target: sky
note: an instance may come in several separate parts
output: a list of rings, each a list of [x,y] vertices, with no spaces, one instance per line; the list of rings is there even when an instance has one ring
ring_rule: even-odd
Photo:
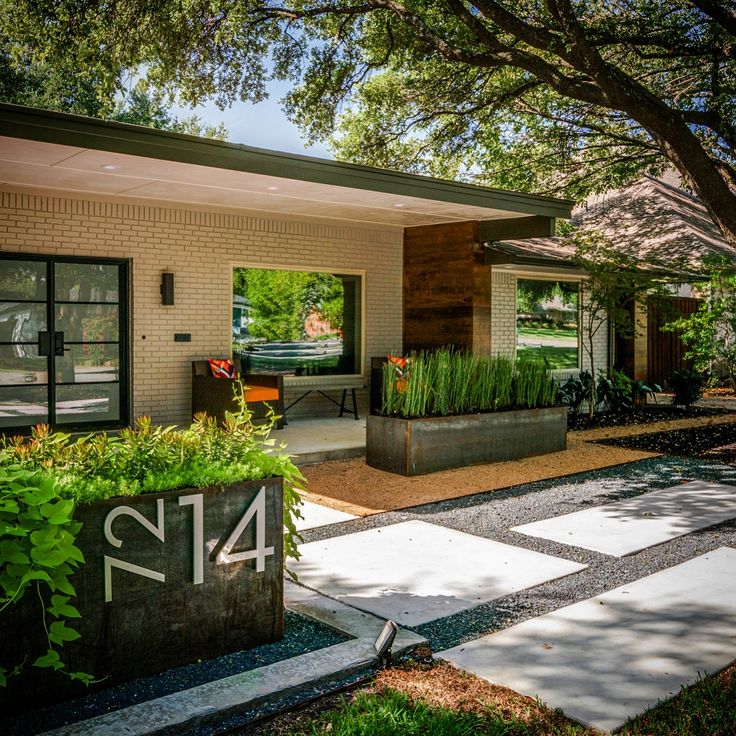
[[[172,106],[171,110],[178,118],[196,114],[205,122],[213,124],[223,122],[228,131],[228,140],[234,143],[324,158],[335,159],[324,144],[317,144],[307,148],[296,126],[291,123],[281,109],[279,101],[289,89],[288,82],[272,82],[268,84],[269,98],[263,102],[254,104],[240,102],[225,110],[221,110],[213,103],[193,108]]]

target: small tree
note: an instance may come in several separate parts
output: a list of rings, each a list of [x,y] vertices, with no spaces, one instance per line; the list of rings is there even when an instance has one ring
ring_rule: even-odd
[[[622,338],[633,337],[638,325],[631,315],[631,304],[640,303],[644,311],[653,300],[659,300],[667,294],[667,280],[661,267],[653,261],[635,258],[610,247],[602,236],[594,233],[577,233],[568,240],[575,246],[574,260],[588,276],[581,283],[579,304],[583,351],[588,357],[592,379],[592,387],[589,416],[593,416],[596,404],[597,369],[594,348],[597,336],[608,322]]]
[[[694,368],[699,371],[710,371],[719,366],[726,370],[732,388],[736,388],[736,272],[734,263],[725,259],[719,258],[710,260],[705,263],[709,276],[709,281],[707,286],[708,298],[703,301],[695,313],[682,317],[667,324],[664,329],[677,332],[688,350],[683,357],[694,360]]]

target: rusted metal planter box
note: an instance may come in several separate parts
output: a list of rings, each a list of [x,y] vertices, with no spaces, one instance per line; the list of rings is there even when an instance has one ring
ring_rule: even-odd
[[[82,637],[65,645],[60,653],[70,671],[84,671],[104,680],[101,687],[277,640],[283,638],[283,498],[281,477],[202,489],[188,489],[129,497],[120,497],[78,506],[74,518],[84,524],[76,540],[86,560],[71,579],[78,596],[70,601],[81,613],[81,619],[70,621]],[[36,704],[90,692],[86,687],[59,674],[29,666],[35,657],[46,652],[44,641],[39,636],[41,611],[33,591],[28,591],[19,604],[4,612],[0,642],[0,662],[18,662],[29,656],[22,674],[9,680],[7,690],[0,689],[0,702],[7,711],[21,706],[29,694]]]
[[[407,476],[419,475],[458,467],[520,458],[564,450],[567,445],[567,407],[553,407],[549,408],[454,416],[407,419],[371,415],[367,417],[367,463],[372,467]]]

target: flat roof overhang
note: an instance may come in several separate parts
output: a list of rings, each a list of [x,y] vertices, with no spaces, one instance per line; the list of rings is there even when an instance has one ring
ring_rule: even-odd
[[[386,226],[406,227],[466,221],[494,221],[515,218],[520,222],[534,218],[539,221],[570,217],[573,201],[501,190],[305,156],[268,150],[144,127],[0,103],[0,180],[3,184],[174,203],[336,219]]]

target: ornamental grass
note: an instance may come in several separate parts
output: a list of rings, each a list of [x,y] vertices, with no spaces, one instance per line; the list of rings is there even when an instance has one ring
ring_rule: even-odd
[[[383,387],[382,415],[409,418],[456,415],[518,409],[530,409],[556,405],[557,387],[548,365],[540,361],[526,360],[514,362],[506,356],[480,357],[464,351],[445,348],[434,351],[422,351],[406,357],[390,356],[383,368]]]

